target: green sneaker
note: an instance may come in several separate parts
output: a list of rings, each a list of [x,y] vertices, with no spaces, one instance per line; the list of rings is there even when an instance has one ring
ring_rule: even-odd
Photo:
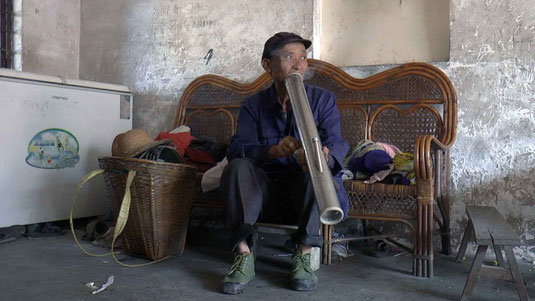
[[[291,282],[291,289],[299,291],[307,291],[316,289],[318,283],[318,279],[314,272],[310,266],[310,253],[306,254],[302,254],[300,251],[296,250],[293,255],[292,259]]]
[[[255,276],[254,257],[253,253],[248,253],[244,254],[237,254],[234,259],[234,261],[229,272],[225,277],[223,281],[223,285],[222,292],[227,294],[231,294],[235,295],[244,292],[248,284],[253,280]]]

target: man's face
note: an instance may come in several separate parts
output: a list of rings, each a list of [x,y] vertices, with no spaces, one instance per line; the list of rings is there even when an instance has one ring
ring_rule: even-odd
[[[299,42],[294,42],[282,46],[279,50],[272,54],[272,59],[263,59],[263,66],[266,71],[271,74],[273,81],[280,83],[282,83],[286,75],[290,73],[296,72],[300,74],[304,77],[304,75],[308,66],[307,57],[307,53],[304,45]]]

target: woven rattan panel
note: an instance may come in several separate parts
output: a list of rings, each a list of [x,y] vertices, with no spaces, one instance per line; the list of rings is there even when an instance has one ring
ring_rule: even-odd
[[[415,75],[407,76],[392,80],[371,89],[361,90],[355,91],[344,87],[331,77],[317,72],[305,82],[318,86],[333,92],[338,101],[347,102],[359,100],[409,100],[417,102],[420,100],[438,100],[442,99],[442,94],[439,88],[429,79],[425,77]]]
[[[395,145],[403,152],[413,152],[415,142],[417,137],[423,135],[430,135],[439,136],[442,126],[442,121],[439,115],[429,107],[420,107],[414,110],[403,111],[399,111],[391,107],[384,109],[379,109],[376,117],[372,120],[370,136],[371,140],[377,142],[383,142]]]
[[[218,143],[228,144],[234,132],[234,122],[231,113],[225,110],[186,110],[186,120],[185,124],[191,128],[191,133],[194,137],[209,136],[214,137]]]
[[[392,185],[380,183],[366,184],[360,181],[348,180],[343,182],[349,198],[349,213],[354,212],[360,214],[389,215],[403,216],[412,217],[416,216],[417,210],[416,189],[416,185]]]
[[[241,105],[243,100],[247,95],[242,94],[226,89],[210,84],[205,84],[196,88],[194,92],[192,92],[187,105],[187,108],[196,108],[206,106],[218,106],[222,107],[230,105]]]
[[[237,122],[239,115],[240,109],[238,108],[231,108],[227,110],[232,114],[234,121],[234,125],[236,131],[237,124]],[[230,138],[228,139],[229,143],[230,143]]]
[[[340,115],[341,121],[341,129],[343,137],[348,143],[352,149],[357,145],[359,141],[365,138],[366,128],[366,112],[358,107],[344,108],[339,108]]]

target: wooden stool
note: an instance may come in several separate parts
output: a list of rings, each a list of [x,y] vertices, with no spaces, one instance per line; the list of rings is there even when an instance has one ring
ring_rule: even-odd
[[[506,280],[513,280],[516,286],[521,301],[529,301],[526,289],[513,252],[512,247],[520,245],[521,241],[519,237],[505,220],[501,214],[493,207],[487,206],[468,206],[466,209],[469,221],[464,233],[459,251],[456,258],[456,262],[461,262],[465,254],[468,242],[473,240],[478,245],[477,252],[462,294],[461,300],[469,300],[471,294],[478,276],[481,270],[483,275]],[[499,267],[482,265],[488,246],[492,246],[495,252]],[[504,263],[501,250],[504,249],[509,267],[503,267]]]

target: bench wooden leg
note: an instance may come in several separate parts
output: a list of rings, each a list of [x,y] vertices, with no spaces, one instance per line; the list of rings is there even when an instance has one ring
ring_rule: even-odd
[[[432,239],[433,227],[433,204],[418,204],[418,222],[416,234],[413,264],[413,275],[420,277],[433,277],[433,243]]]
[[[441,191],[441,197],[443,216],[443,229],[444,227],[442,238],[442,250],[444,254],[448,255],[452,254],[451,241],[450,216],[450,204],[451,202],[449,192],[450,177],[451,173],[450,168],[451,168],[450,164],[445,162],[450,162],[450,151],[449,149],[445,151],[444,156],[444,161],[443,162],[446,168],[443,179],[443,185]]]
[[[331,241],[332,237],[332,232],[333,226],[327,225],[323,225],[323,237],[324,241],[323,246],[322,263],[325,264],[330,265],[331,263],[331,257],[332,245]]]
[[[456,262],[461,262],[465,254],[468,242],[473,240],[473,233],[474,235],[473,226],[471,220],[469,220],[464,232],[461,244],[456,258]]]
[[[332,243],[329,243],[328,248],[328,265],[331,265],[332,261]],[[328,235],[330,240],[332,240],[333,234],[334,226],[328,226]]]
[[[448,225],[445,224],[441,230],[441,246],[442,250],[441,252],[446,255],[451,255],[452,253],[451,240],[451,230],[448,223]]]
[[[498,263],[499,266],[503,266],[504,264],[504,262],[502,254],[502,250],[501,246],[497,245],[493,245],[494,251],[495,251],[496,259]]]
[[[442,205],[439,209],[441,210],[443,218],[443,224],[441,229],[441,241],[442,253],[448,255],[452,254],[451,239],[450,217],[449,208],[450,204],[449,195],[450,194],[444,193],[439,200]]]
[[[468,301],[475,285],[478,276],[488,247],[487,245],[479,245],[478,248],[468,277],[462,294],[461,301]]]
[[[523,281],[522,276],[518,268],[516,261],[515,256],[512,250],[511,246],[506,246],[502,247],[504,248],[508,264],[510,268],[512,276],[514,281],[521,301],[529,301],[527,293],[526,288]]]

